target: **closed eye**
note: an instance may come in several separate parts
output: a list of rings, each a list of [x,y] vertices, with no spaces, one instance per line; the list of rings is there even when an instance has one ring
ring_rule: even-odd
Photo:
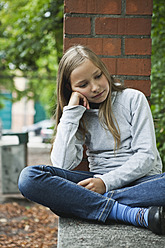
[[[102,72],[100,73],[99,74],[95,76],[95,80],[96,79],[102,78],[101,77],[103,73]]]
[[[81,88],[85,88],[86,87],[88,83],[86,82],[85,82],[80,85],[78,86]]]

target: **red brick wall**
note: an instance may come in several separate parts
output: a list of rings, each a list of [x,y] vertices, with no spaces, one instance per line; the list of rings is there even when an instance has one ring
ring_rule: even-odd
[[[141,90],[148,98],[151,94],[150,89],[151,57],[151,40],[150,36],[151,30],[152,0],[75,0],[65,0],[64,3],[65,7],[64,10],[65,14],[64,23],[64,50],[75,44],[81,44],[86,45],[96,52],[102,59],[108,67],[111,74],[115,75],[127,86]]]
[[[151,32],[152,0],[65,0],[64,3],[64,51],[74,44],[81,44],[86,45],[98,54],[107,66],[111,74],[115,75],[118,78],[128,87],[139,89],[141,91],[148,97],[150,97],[150,84],[151,62],[151,40],[150,36]],[[78,169],[83,170],[87,169],[85,158],[78,168]]]

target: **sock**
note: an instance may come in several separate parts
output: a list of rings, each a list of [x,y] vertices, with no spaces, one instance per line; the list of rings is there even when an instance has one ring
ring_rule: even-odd
[[[136,226],[141,226],[148,227],[148,209],[144,208],[135,207],[131,207],[121,204],[116,201],[108,217],[108,219],[119,221],[123,221],[123,222],[132,224]]]

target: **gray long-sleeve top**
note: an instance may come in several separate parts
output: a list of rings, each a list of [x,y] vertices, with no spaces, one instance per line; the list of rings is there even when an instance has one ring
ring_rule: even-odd
[[[150,108],[145,96],[139,91],[131,89],[126,89],[121,92],[112,92],[112,109],[119,126],[121,135],[121,143],[119,149],[114,152],[114,139],[111,133],[103,127],[98,118],[98,109],[91,109],[87,110],[84,106],[68,106],[64,107],[63,113],[59,124],[51,155],[52,164],[57,167],[70,170],[76,167],[81,162],[83,155],[83,144],[87,145],[87,153],[90,171],[96,173],[95,177],[100,177],[105,184],[107,191],[120,188],[144,176],[152,175],[161,173],[162,169],[162,163],[156,147],[156,143],[154,125]],[[81,136],[78,130],[80,120],[83,114],[87,130],[85,141]]]

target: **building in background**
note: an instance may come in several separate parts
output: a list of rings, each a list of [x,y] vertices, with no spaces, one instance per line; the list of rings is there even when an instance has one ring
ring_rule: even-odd
[[[0,111],[0,118],[2,125],[2,129],[5,130],[9,130],[13,132],[22,132],[24,126],[28,126],[32,124],[46,119],[46,116],[45,111],[42,105],[38,102],[34,102],[33,100],[29,100],[25,97],[24,97],[19,101],[12,103],[12,98],[14,98],[14,93],[12,93],[5,89],[1,89],[0,97],[3,97],[2,101],[4,106]],[[26,89],[26,79],[22,77],[16,77],[14,80],[16,86],[18,90],[22,91]]]

